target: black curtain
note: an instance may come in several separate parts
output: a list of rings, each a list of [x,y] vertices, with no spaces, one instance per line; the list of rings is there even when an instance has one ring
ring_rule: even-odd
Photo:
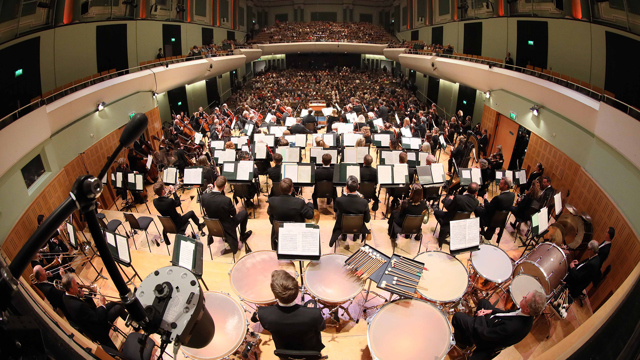
[[[236,35],[235,31],[229,31],[228,29],[227,34],[227,39],[230,40],[235,40],[235,35]]]
[[[443,44],[443,26],[439,26],[437,27],[433,27],[432,30],[432,44],[444,45]]]
[[[640,69],[637,56],[634,56],[632,49],[640,49],[640,42],[629,37],[611,32],[606,32],[606,62],[605,85],[605,90],[612,92],[615,96],[615,98],[635,107],[640,107]]]
[[[180,87],[176,88],[167,92],[171,111],[177,115],[181,112],[185,112],[185,116],[189,116],[187,95],[185,85]]]
[[[548,48],[548,23],[545,21],[527,21],[521,20],[517,22],[517,48],[516,65],[520,67],[525,67],[528,65],[545,69],[547,68]]]
[[[182,55],[181,36],[181,29],[180,25],[163,24],[163,29],[162,33],[163,37],[163,47],[165,52],[165,56],[169,57]]]
[[[481,56],[482,52],[482,22],[477,22],[473,23],[464,23],[464,37],[463,50],[464,54],[475,55]]]
[[[202,44],[205,45],[213,44],[214,42],[214,32],[212,28],[204,28],[203,26],[202,31]]]
[[[433,76],[429,76],[428,79],[427,90],[427,94],[426,94],[429,100],[427,105],[431,106],[432,103],[437,103],[438,101],[439,89],[439,83],[440,79]]]
[[[413,30],[411,33],[411,40],[414,41],[418,41],[419,39],[419,30]]]
[[[127,32],[127,24],[117,24],[115,25],[102,25],[96,27],[96,46],[97,64],[98,72],[108,71],[115,68],[118,71],[128,69]]]
[[[208,103],[212,105],[212,107],[218,107],[220,104],[220,95],[218,91],[218,86],[217,78],[212,78],[205,81],[206,86],[207,96]]]
[[[40,47],[40,37],[36,37],[31,39],[22,41],[16,44],[0,50],[0,93],[0,118],[5,116],[25,105],[29,104],[30,100],[41,94],[40,59],[39,53]],[[8,125],[9,121],[5,121],[4,124],[0,122],[0,128]]]
[[[473,117],[473,113],[475,104],[476,94],[477,90],[473,88],[460,84],[459,86],[456,110],[462,110],[465,118],[469,115]]]

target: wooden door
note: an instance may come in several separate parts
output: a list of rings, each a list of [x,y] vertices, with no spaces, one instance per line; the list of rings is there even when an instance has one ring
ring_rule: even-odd
[[[498,144],[502,146],[505,167],[509,165],[513,151],[519,128],[518,124],[510,119],[500,114],[493,143],[493,147],[491,153],[496,153]]]

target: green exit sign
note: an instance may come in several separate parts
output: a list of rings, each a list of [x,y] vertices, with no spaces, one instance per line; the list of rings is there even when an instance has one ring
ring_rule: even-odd
[[[515,122],[517,119],[517,114],[514,112],[510,112],[510,119],[514,120]]]
[[[23,69],[19,69],[15,71],[14,74],[16,78],[19,76],[21,76],[23,73]]]
[[[182,102],[178,102],[178,106],[181,106]]]
[[[171,38],[171,42],[175,42],[175,38]]]
[[[463,104],[466,105],[467,103],[467,101],[465,100],[463,100]]]
[[[528,45],[534,46],[532,45],[534,45],[534,41],[530,40],[528,41]]]
[[[129,115],[129,118],[132,119],[135,114],[135,112],[131,112]]]

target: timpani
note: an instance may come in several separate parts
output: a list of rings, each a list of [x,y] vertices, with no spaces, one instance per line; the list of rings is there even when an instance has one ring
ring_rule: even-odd
[[[411,359],[443,359],[455,343],[452,335],[453,331],[447,317],[434,305],[427,301],[415,299],[400,299],[384,305],[369,323],[367,331],[367,339],[372,358],[382,360]]]
[[[511,278],[514,267],[512,260],[506,252],[497,246],[486,244],[482,244],[479,251],[471,251],[470,261],[473,271],[471,278],[473,283],[474,288],[483,291],[489,291],[493,289]]]
[[[422,272],[418,286],[428,289],[426,290],[418,288],[418,292],[429,301],[433,302],[439,305],[443,304],[446,306],[455,304],[464,296],[467,290],[469,282],[469,277],[467,269],[461,261],[449,254],[439,251],[427,251],[416,256],[414,260],[424,263],[424,267],[428,269]]]
[[[344,265],[349,256],[341,254],[326,254],[321,256],[319,261],[315,262],[309,262],[305,268],[304,277],[305,288],[309,294],[319,302],[328,305],[340,305],[354,299],[364,289],[364,282],[357,277],[349,273]]]
[[[538,291],[545,295],[545,290],[538,280],[532,276],[527,274],[521,274],[515,276],[509,286],[509,290],[510,296],[506,299],[504,308],[514,310],[519,308],[519,304],[523,297],[527,296],[530,292],[534,291]]]

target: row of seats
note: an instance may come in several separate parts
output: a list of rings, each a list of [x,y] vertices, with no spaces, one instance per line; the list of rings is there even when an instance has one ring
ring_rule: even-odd
[[[116,69],[112,69],[106,71],[82,78],[68,83],[63,86],[58,87],[41,95],[31,99],[31,103],[37,103],[34,104],[36,108],[44,104],[48,104],[63,97],[83,88],[85,88],[99,82],[116,77]]]

